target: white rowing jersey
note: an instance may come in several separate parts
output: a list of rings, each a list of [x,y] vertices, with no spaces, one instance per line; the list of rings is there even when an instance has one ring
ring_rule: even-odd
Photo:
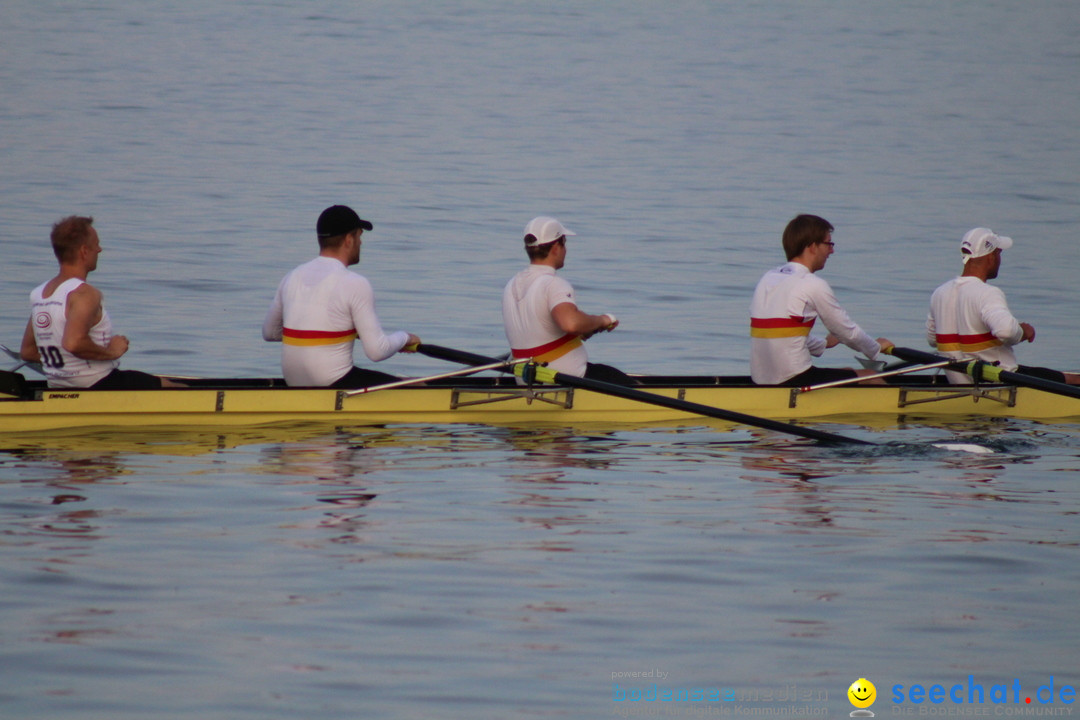
[[[67,321],[67,300],[70,293],[83,285],[84,281],[78,278],[71,278],[61,283],[47,299],[43,294],[47,282],[34,289],[30,295],[31,319],[35,340],[49,387],[62,388],[88,388],[106,376],[119,366],[119,360],[88,360],[77,357],[63,348],[62,343]],[[94,343],[103,347],[108,346],[112,336],[112,322],[107,312],[103,307],[101,319],[89,330],[89,336]]]
[[[288,273],[280,283],[263,325],[263,336],[266,341],[282,341],[282,372],[289,386],[330,386],[353,368],[353,345],[358,336],[367,358],[377,362],[392,356],[404,347],[410,337],[404,330],[385,334],[377,317],[373,290],[367,278],[348,270],[338,259],[319,256]]]
[[[811,356],[820,356],[826,348],[826,339],[810,334],[816,320],[820,318],[828,331],[837,336],[842,343],[874,360],[880,350],[880,344],[853,322],[837,301],[828,283],[799,262],[789,262],[765,273],[756,287],[751,306],[751,376],[756,384],[780,384],[812,367]]]
[[[932,295],[926,326],[927,342],[943,355],[959,360],[977,359],[998,365],[1004,370],[1012,372],[1018,368],[1018,362],[1011,346],[1023,340],[1023,329],[1008,308],[1003,291],[976,277],[960,276],[945,283],[936,289]],[[966,374],[947,370],[949,381],[959,383],[971,382]]]
[[[556,275],[555,268],[547,265],[531,264],[512,278],[504,288],[502,303],[504,329],[514,358],[533,358],[558,372],[581,377],[586,373],[588,355],[580,336],[562,331],[551,314],[556,305],[564,303],[576,304],[573,287],[564,279]]]

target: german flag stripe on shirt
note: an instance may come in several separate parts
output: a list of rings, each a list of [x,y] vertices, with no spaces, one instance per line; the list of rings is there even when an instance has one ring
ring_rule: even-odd
[[[581,337],[572,333],[568,333],[560,338],[540,346],[526,349],[513,348],[511,352],[515,359],[530,358],[540,362],[551,362],[563,356],[582,345]]]
[[[803,336],[808,336],[817,318],[806,319],[798,316],[792,316],[787,318],[751,318],[751,336],[759,338],[773,338]]]
[[[338,331],[297,330],[283,327],[283,344],[303,346],[330,345],[351,342],[357,338],[357,333],[355,329]]]
[[[1003,344],[998,338],[988,331],[987,333],[966,335],[958,334],[936,334],[937,349],[942,352],[955,351],[971,353],[999,346]]]

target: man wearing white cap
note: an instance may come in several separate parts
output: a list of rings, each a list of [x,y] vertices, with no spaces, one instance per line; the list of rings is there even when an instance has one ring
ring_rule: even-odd
[[[530,265],[515,275],[505,286],[502,303],[505,332],[515,358],[532,358],[561,373],[622,384],[632,384],[631,378],[613,367],[588,362],[588,356],[582,341],[599,331],[612,331],[619,323],[613,314],[589,315],[577,308],[573,286],[555,273],[564,266],[567,252],[566,237],[575,235],[554,218],[542,216],[529,221],[524,232],[524,242]]]
[[[1080,385],[1080,375],[1043,368],[1018,365],[1012,346],[1023,341],[1034,342],[1035,330],[1031,324],[1018,322],[1009,309],[1003,291],[986,283],[999,275],[1002,251],[1012,247],[1013,240],[980,226],[967,232],[961,241],[962,275],[943,284],[934,291],[926,324],[927,340],[942,355],[964,361],[975,359],[994,364],[1009,372],[1020,372],[1059,382]],[[951,383],[967,383],[971,380],[963,372],[946,371]]]

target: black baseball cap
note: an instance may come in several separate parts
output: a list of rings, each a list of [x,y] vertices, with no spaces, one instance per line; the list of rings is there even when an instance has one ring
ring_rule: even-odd
[[[334,205],[323,211],[317,220],[317,237],[322,240],[350,233],[359,228],[368,231],[373,229],[372,223],[362,219],[349,207],[342,205]]]

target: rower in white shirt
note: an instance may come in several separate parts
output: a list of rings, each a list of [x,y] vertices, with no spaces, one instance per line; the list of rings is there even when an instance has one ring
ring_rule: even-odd
[[[814,366],[812,358],[841,343],[873,359],[892,343],[884,338],[874,339],[854,323],[838,302],[829,284],[814,273],[823,269],[834,248],[832,237],[833,226],[822,218],[811,215],[799,215],[790,221],[783,234],[782,243],[789,262],[765,273],[756,287],[751,306],[751,377],[756,384],[804,386],[874,374],[872,370],[848,368],[819,368]],[[829,333],[825,339],[811,334],[811,329],[819,318]],[[880,379],[866,382],[881,383]]]
[[[344,388],[367,387],[400,379],[386,373],[355,367],[353,363],[353,344],[358,337],[368,358],[376,362],[386,359],[400,351],[412,352],[421,339],[403,330],[385,334],[376,313],[374,295],[370,282],[364,277],[348,270],[347,266],[359,263],[362,233],[374,227],[347,206],[335,205],[324,210],[317,222],[317,234],[320,250],[318,257],[296,268],[282,279],[264,321],[263,336],[266,341],[282,341],[282,371],[289,386],[318,386]]]
[[[962,274],[941,285],[933,293],[926,325],[927,341],[941,354],[960,361],[976,359],[996,365],[1009,372],[1018,372],[1057,382],[1080,385],[1080,374],[1062,372],[1048,368],[1019,365],[1012,346],[1024,341],[1034,342],[1035,330],[1031,324],[1017,321],[1008,307],[1003,291],[987,282],[997,277],[1001,266],[1002,251],[1012,247],[1013,240],[980,226],[967,232],[961,240]],[[952,383],[970,383],[970,378],[966,374],[950,370],[945,372]]]
[[[567,252],[566,238],[576,234],[566,229],[556,218],[541,216],[529,221],[524,232],[524,245],[531,264],[511,278],[504,289],[502,303],[505,332],[514,358],[532,358],[561,373],[625,385],[636,384],[632,378],[614,367],[590,362],[583,342],[597,332],[614,330],[620,324],[613,314],[591,315],[578,309],[573,286],[555,273],[565,265]]]

